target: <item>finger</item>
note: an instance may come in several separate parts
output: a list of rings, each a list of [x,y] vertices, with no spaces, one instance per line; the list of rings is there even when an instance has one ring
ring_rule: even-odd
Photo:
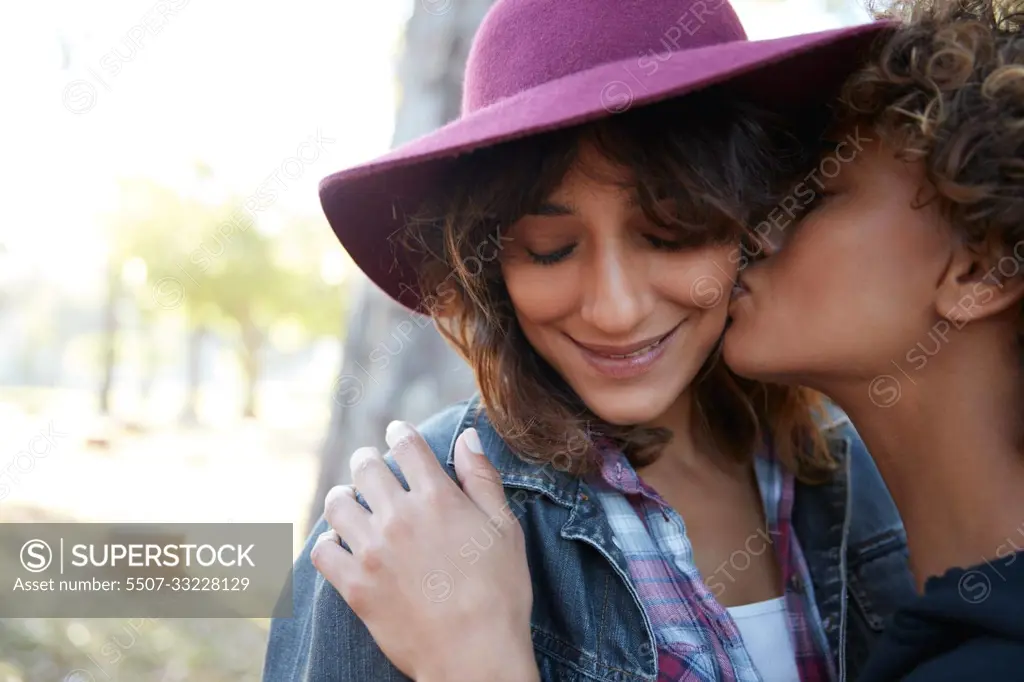
[[[472,427],[460,433],[455,446],[455,466],[458,477],[463,489],[479,508],[493,518],[502,515],[507,515],[508,505],[500,475],[484,455],[478,432]]]
[[[411,424],[401,421],[392,421],[387,428],[385,439],[390,449],[390,453],[404,475],[411,491],[444,486],[454,487],[454,483],[442,467],[428,444]]]
[[[367,503],[371,511],[380,513],[389,511],[394,508],[394,501],[405,492],[403,488],[376,448],[370,447],[364,447],[355,451],[350,459],[350,465],[353,483]]]
[[[369,527],[371,514],[356,500],[354,491],[350,485],[339,485],[330,489],[325,498],[324,511],[324,517],[330,526],[332,532],[343,538],[348,546],[354,551],[361,547],[371,532]]]
[[[345,588],[345,577],[353,574],[356,569],[356,559],[338,544],[338,535],[332,530],[320,534],[311,550],[310,559],[316,570],[344,596]]]

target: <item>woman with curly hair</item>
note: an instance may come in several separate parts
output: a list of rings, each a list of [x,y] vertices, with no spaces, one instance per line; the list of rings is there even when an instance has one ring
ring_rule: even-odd
[[[911,567],[922,595],[898,612],[862,675],[863,680],[1024,680],[1024,358],[1024,4],[965,1],[909,4],[889,14],[905,21],[868,64],[846,82],[834,131],[860,126],[876,139],[832,178],[824,178],[821,199],[797,224],[773,231],[764,241],[770,256],[745,270],[730,309],[733,322],[725,338],[724,355],[731,368],[743,376],[816,388],[835,400],[849,415],[867,445],[899,509],[907,533]]]

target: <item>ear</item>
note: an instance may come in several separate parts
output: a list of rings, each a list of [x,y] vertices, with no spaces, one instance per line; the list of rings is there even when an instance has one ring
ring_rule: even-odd
[[[1009,309],[1020,306],[1024,298],[1024,260],[996,245],[976,245],[958,244],[954,249],[948,266],[938,286],[936,301],[936,312],[941,316],[957,324],[957,328],[961,328],[970,321],[993,317]]]

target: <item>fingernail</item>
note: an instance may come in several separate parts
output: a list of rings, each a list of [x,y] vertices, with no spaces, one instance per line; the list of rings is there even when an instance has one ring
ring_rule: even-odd
[[[400,440],[413,434],[414,432],[412,428],[407,422],[396,420],[389,423],[386,429],[385,440],[389,447],[394,447]]]
[[[353,452],[349,459],[350,469],[354,472],[362,466],[363,466],[364,461],[380,455],[376,448],[372,447],[362,447]]]
[[[474,428],[469,428],[464,433],[464,441],[470,451],[478,455],[483,455],[483,450],[479,436],[477,432]]]

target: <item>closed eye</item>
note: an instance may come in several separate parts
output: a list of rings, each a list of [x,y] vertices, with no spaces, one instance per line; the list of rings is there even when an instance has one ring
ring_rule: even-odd
[[[650,234],[646,234],[645,237],[648,241],[655,249],[667,251],[677,251],[684,247],[680,241],[666,239]]]
[[[552,265],[561,261],[568,257],[576,247],[575,242],[558,250],[545,253],[537,253],[529,249],[525,249],[532,261],[538,264],[545,265]]]

